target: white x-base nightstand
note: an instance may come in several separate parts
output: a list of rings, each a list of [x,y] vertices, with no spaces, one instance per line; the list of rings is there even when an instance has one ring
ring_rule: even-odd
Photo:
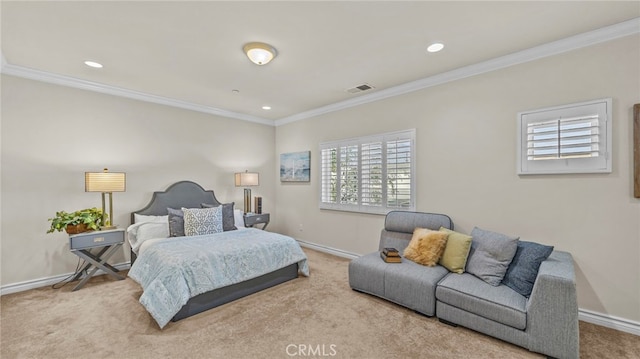
[[[124,242],[124,229],[115,229],[111,230],[86,232],[69,236],[71,252],[86,261],[86,265],[76,274],[72,281],[77,280],[84,276],[84,278],[74,287],[73,291],[80,289],[95,273],[98,269],[102,269],[105,273],[118,280],[126,279],[125,277],[118,274],[119,270],[107,263],[108,259],[121,247]],[[92,248],[98,251],[95,253],[91,252]]]

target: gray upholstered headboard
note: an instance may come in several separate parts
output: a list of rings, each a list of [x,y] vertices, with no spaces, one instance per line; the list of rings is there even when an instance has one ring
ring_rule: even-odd
[[[216,198],[213,191],[209,190],[205,190],[199,185],[194,182],[188,181],[180,181],[169,186],[166,191],[160,191],[154,192],[151,200],[145,207],[139,210],[132,212],[131,217],[131,223],[134,223],[134,214],[149,215],[167,215],[167,208],[200,208],[202,203],[218,205],[222,204]]]

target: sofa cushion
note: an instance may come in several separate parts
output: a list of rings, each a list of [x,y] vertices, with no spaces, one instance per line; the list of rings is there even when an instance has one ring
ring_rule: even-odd
[[[554,247],[526,241],[519,241],[516,253],[503,279],[502,283],[524,296],[529,297],[533,288],[541,263],[546,260],[553,251]]]
[[[352,289],[378,296],[432,317],[435,313],[435,292],[437,283],[449,272],[442,266],[427,267],[403,258],[401,263],[384,263],[377,251],[354,259],[349,263],[349,284]]]
[[[449,233],[446,245],[442,256],[439,262],[439,264],[443,266],[452,272],[460,274],[464,272],[466,265],[469,253],[471,247],[472,237],[468,235],[453,231],[443,227],[439,230]]]
[[[466,271],[494,286],[498,286],[504,277],[509,266],[516,252],[517,248],[518,237],[513,237],[475,227],[471,233],[472,238],[471,248],[467,262]]]
[[[429,316],[435,315],[435,292],[437,284],[443,277],[449,273],[447,269],[441,266],[427,267],[408,260],[404,259],[401,264],[386,264],[384,279],[384,298]]]
[[[421,228],[416,228],[414,231],[413,236],[408,246],[404,251],[404,257],[417,263],[427,266],[435,266],[441,257],[447,243],[448,233]]]
[[[412,237],[412,233],[405,233],[390,231],[383,229],[381,232],[379,244],[379,251],[389,247],[396,248],[399,252],[403,252],[409,243]]]
[[[396,263],[385,263],[380,257],[379,252],[375,252],[353,259],[349,264],[348,273],[349,271],[349,283],[351,288],[360,291],[379,296],[384,297],[384,274],[387,267],[391,265],[399,265]]]
[[[527,324],[526,317],[526,298],[505,285],[493,286],[478,278],[473,275],[466,273],[459,275],[450,274],[438,283],[436,290],[436,296],[437,300],[477,315],[503,324],[517,329],[524,330]]]

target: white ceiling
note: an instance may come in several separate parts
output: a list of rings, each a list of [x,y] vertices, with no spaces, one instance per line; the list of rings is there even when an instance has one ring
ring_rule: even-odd
[[[329,2],[319,1],[275,2],[271,1],[243,2],[130,1],[126,2],[49,2],[1,1],[3,73],[35,73],[44,76],[83,81],[84,86],[127,90],[130,94],[167,99],[232,117],[270,123],[298,118],[304,113],[361,97],[365,97],[409,83],[512,54],[639,17],[640,1],[568,2],[457,2],[449,1]],[[250,62],[242,51],[243,44],[253,41],[267,42],[277,48],[279,54],[270,64],[260,67]],[[376,89],[351,95],[346,89],[368,82]],[[444,42],[445,50],[434,54],[426,53],[427,46],[434,41]],[[104,64],[103,69],[93,69],[82,64],[87,59]],[[272,106],[268,112],[262,109],[263,105]]]

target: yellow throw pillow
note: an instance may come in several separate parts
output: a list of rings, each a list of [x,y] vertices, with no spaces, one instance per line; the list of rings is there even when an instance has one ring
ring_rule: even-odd
[[[468,256],[471,246],[472,237],[470,236],[441,227],[439,231],[450,233],[442,256],[439,261],[439,264],[443,266],[452,272],[461,274],[464,273]]]
[[[404,252],[404,257],[417,263],[427,266],[435,266],[443,254],[449,234],[444,232],[430,230],[423,228],[415,228],[411,241]]]

